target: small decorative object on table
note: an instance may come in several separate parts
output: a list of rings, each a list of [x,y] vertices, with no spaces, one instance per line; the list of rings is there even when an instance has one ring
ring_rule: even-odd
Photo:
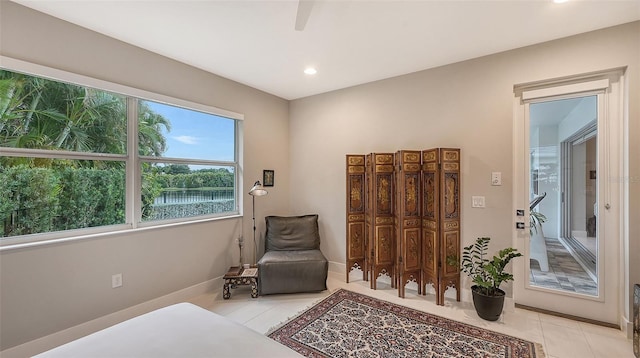
[[[257,275],[257,273],[258,269],[254,267],[255,268],[244,268],[241,274],[242,277],[252,277]]]
[[[237,241],[238,241],[239,249],[239,261],[241,267],[243,264],[243,252],[244,240],[242,236],[240,236]]]
[[[234,266],[229,269],[227,273],[223,277],[224,281],[223,292],[223,299],[229,299],[231,295],[230,288],[234,288],[238,285],[251,285],[251,297],[254,298],[258,297],[258,270],[255,266],[250,268],[236,267]]]

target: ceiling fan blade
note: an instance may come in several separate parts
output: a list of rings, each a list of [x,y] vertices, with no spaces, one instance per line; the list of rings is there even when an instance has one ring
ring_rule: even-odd
[[[299,0],[298,3],[296,18],[295,27],[295,31],[303,31],[306,25],[310,15],[315,2],[315,0]]]

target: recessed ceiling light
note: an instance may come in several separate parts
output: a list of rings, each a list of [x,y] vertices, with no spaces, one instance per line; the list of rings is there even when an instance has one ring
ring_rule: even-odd
[[[317,71],[315,68],[311,67],[304,69],[304,73],[308,75],[314,75],[318,72]]]

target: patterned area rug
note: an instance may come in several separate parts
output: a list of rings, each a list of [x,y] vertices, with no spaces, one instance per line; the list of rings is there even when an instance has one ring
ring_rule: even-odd
[[[544,357],[541,345],[514,337],[494,332],[373,298],[346,290],[341,289],[267,335],[307,357],[434,357],[470,357],[535,358]]]

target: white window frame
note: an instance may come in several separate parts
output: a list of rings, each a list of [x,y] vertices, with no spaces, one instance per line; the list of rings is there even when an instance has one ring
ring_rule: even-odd
[[[6,70],[101,90],[125,96],[127,101],[128,132],[127,141],[127,154],[85,153],[66,151],[53,151],[0,147],[0,155],[13,156],[21,156],[27,155],[50,158],[122,161],[126,163],[125,176],[125,223],[123,224],[33,234],[4,238],[0,239],[0,251],[59,242],[91,238],[102,237],[132,230],[142,230],[164,226],[180,225],[199,222],[239,217],[242,210],[241,206],[243,195],[242,165],[243,161],[241,147],[244,115],[223,109],[199,103],[193,102],[98,79],[24,61],[0,55],[0,68]],[[234,211],[222,214],[214,214],[166,220],[160,220],[141,222],[141,179],[140,162],[188,163],[227,166],[234,166],[236,187],[235,192],[236,207]],[[235,162],[211,160],[197,160],[160,157],[138,156],[137,113],[137,100],[146,100],[202,112],[235,120]]]

